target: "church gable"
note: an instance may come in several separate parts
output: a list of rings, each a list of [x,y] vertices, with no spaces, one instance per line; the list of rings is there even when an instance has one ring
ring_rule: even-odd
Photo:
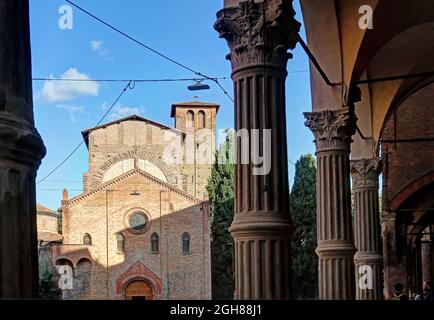
[[[122,131],[126,127],[131,132],[127,132],[127,138],[132,138],[138,135],[130,130],[138,129],[142,130],[148,126],[160,130],[164,130],[169,132],[175,135],[184,135],[181,131],[170,127],[152,120],[135,115],[128,117],[111,122],[94,128],[82,131],[83,138],[84,138],[88,147],[90,147],[92,138],[98,140],[99,144],[102,141],[98,138],[104,137],[108,143],[111,139],[115,140],[119,140],[119,136],[123,134],[119,130],[120,127]],[[117,135],[113,134],[117,132]],[[106,133],[109,132],[109,135]]]
[[[181,202],[185,202],[186,206],[191,205],[196,205],[202,203],[202,201],[179,189],[139,169],[135,169],[120,176],[115,179],[104,184],[100,187],[94,190],[82,194],[64,203],[65,206],[72,207],[82,202],[97,196],[104,195],[108,191],[112,191],[128,193],[132,194],[136,193],[138,194],[150,192],[161,191],[169,193],[174,196],[180,198]]]

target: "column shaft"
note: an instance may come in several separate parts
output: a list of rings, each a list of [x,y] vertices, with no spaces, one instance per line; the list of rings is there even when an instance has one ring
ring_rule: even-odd
[[[354,224],[355,243],[357,250],[354,261],[355,261],[356,297],[359,300],[378,300],[382,298],[382,285],[381,281],[382,263],[380,244],[379,197],[378,190],[378,177],[380,170],[380,164],[378,160],[366,159],[356,160],[351,162],[351,170],[352,174],[355,215]]]
[[[0,4],[0,177],[0,298],[12,299],[31,298],[36,297],[38,293],[38,271],[35,180],[36,172],[41,160],[45,154],[45,149],[39,135],[34,127],[32,99],[32,87],[30,54],[29,9],[27,0],[2,0]]]
[[[320,299],[327,300],[343,300],[354,299],[355,294],[354,281],[354,265],[353,258],[355,250],[353,242],[353,235],[351,209],[350,164],[349,158],[351,138],[355,131],[356,118],[349,108],[340,109],[342,110],[305,113],[306,120],[306,126],[310,128],[314,134],[317,152],[317,224],[318,246],[316,251],[319,257],[319,291]]]
[[[429,238],[427,236],[425,240],[424,240],[421,245],[422,270],[422,274],[423,280],[424,281],[428,280],[432,282],[432,278],[433,266],[432,262],[433,260],[433,254],[432,241],[427,239]]]
[[[218,19],[215,26],[221,37],[226,39],[231,51],[228,57],[232,64],[235,96],[235,128],[237,132],[237,160],[235,173],[235,218],[230,230],[235,240],[235,268],[236,288],[239,299],[287,299],[291,298],[290,281],[290,251],[291,223],[289,212],[289,195],[287,157],[285,95],[286,63],[291,56],[287,51],[294,48],[300,24],[293,19],[295,14],[290,1],[272,0],[265,2],[249,1],[237,1],[218,13]],[[249,157],[255,154],[264,158],[264,163],[259,164]],[[270,142],[267,137],[267,133],[271,135]],[[262,167],[262,174],[257,170]]]
[[[403,271],[405,271],[405,275],[407,270],[401,270],[403,269],[398,260],[397,245],[397,237],[396,212],[388,212],[386,211],[382,213],[381,220],[382,227],[383,249],[384,278],[384,296],[386,300],[392,299],[394,292],[394,285],[398,282],[405,284],[402,280]]]

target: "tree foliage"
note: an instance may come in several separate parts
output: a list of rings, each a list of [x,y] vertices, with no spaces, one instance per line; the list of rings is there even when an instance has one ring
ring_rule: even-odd
[[[294,233],[292,239],[292,264],[294,295],[297,299],[310,298],[314,298],[317,286],[318,276],[318,259],[315,253],[315,249],[317,244],[316,229],[316,161],[312,155],[308,154],[302,156],[297,162],[294,183],[290,196],[291,212],[294,228]]]
[[[58,287],[53,279],[53,276],[51,272],[47,271],[45,271],[42,275],[40,279],[40,283],[39,294],[42,299],[47,300],[60,300],[62,296],[62,292]]]
[[[226,161],[232,159],[233,151],[233,137],[231,133],[227,131],[227,136],[225,142],[217,152],[216,159],[207,188],[211,209],[211,251],[213,299],[231,299],[234,291],[233,263],[234,247],[232,236],[228,230],[233,220],[234,214],[234,166],[231,161]]]

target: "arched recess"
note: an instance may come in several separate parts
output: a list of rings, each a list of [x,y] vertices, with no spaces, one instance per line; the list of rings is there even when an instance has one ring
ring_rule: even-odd
[[[74,266],[73,262],[65,257],[57,257],[55,260],[54,264],[56,267],[63,266],[68,266],[72,268],[74,267]]]
[[[103,164],[96,170],[96,174],[92,175],[92,181],[91,185],[93,189],[100,187],[103,184],[104,176],[108,170],[117,164],[125,160],[131,160],[138,159],[143,161],[147,161],[152,164],[160,170],[164,175],[168,184],[175,186],[177,186],[176,178],[178,174],[167,164],[164,161],[160,156],[148,151],[140,151],[130,150],[130,151],[122,153],[112,157]]]
[[[111,181],[120,176],[135,169],[139,169],[146,172],[162,181],[168,183],[167,178],[163,171],[157,166],[150,162],[146,160],[140,159],[126,159],[116,163],[105,172],[102,179],[102,184]]]
[[[125,287],[123,291],[123,299],[126,300],[154,300],[154,294],[155,296],[152,286],[146,280],[146,279],[137,278],[130,281]]]
[[[76,282],[78,295],[77,298],[90,298],[91,287],[92,283],[92,262],[87,258],[82,258],[78,260],[77,265],[77,275]]]

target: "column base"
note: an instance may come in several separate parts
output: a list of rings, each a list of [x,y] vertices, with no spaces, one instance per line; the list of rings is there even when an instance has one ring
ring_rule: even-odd
[[[327,241],[320,241],[316,251],[319,257],[319,296],[320,300],[353,300],[355,296],[354,265],[353,257],[356,250],[353,244],[347,241],[333,240]]]
[[[287,300],[291,298],[291,259],[290,261],[292,225],[288,214],[272,212],[251,212],[237,214],[230,230],[235,240],[236,272],[236,288],[239,300]]]
[[[354,258],[355,267],[356,289],[356,300],[383,300],[383,292],[381,291],[382,285],[382,255],[375,253],[363,253],[357,252]]]

